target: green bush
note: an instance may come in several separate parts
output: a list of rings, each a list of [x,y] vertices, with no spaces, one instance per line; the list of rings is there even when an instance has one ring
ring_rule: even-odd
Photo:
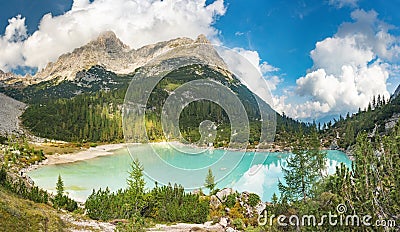
[[[253,207],[255,207],[261,200],[260,198],[257,194],[251,193],[250,192],[248,200],[248,204]]]
[[[242,219],[238,218],[237,218],[233,220],[232,224],[235,228],[237,230],[243,230],[244,228],[244,224]]]
[[[90,143],[90,147],[97,147],[97,143]]]
[[[5,144],[5,143],[7,140],[7,138],[3,136],[0,135],[0,144]]]
[[[236,194],[230,194],[232,195],[228,195],[226,201],[224,203],[226,207],[230,208],[234,207],[234,206],[236,202]]]

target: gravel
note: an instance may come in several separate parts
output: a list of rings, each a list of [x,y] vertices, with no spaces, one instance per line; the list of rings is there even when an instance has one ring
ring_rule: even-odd
[[[26,107],[26,104],[18,101],[5,95],[1,93],[0,94],[0,135],[13,134],[23,134],[23,131],[19,124],[20,124],[19,116],[23,113]]]

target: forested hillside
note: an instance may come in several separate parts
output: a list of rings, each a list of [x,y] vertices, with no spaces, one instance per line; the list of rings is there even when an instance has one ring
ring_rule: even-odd
[[[106,70],[101,66],[94,66],[89,69],[81,71],[76,74],[76,78],[72,81],[66,80],[62,80],[61,82],[57,79],[41,82],[37,84],[27,86],[23,88],[7,87],[0,87],[0,91],[13,98],[29,104],[44,103],[48,101],[63,98],[69,99],[84,93],[95,93],[101,91],[106,91],[122,89],[126,88],[130,81],[133,75],[118,75],[112,72]]]
[[[387,101],[382,97],[378,95],[375,99],[375,96],[372,101],[365,110],[358,109],[360,110],[352,115],[348,114],[344,117],[340,116],[340,118],[332,123],[325,124],[323,126],[327,140],[331,141],[336,138],[339,146],[346,149],[349,146],[355,144],[357,135],[361,132],[365,131],[371,133],[387,134],[397,121],[398,115],[400,112],[400,97],[396,96],[388,101]]]
[[[73,81],[64,81],[59,84],[43,83],[18,90],[6,90],[8,94],[31,104],[22,116],[23,124],[37,136],[53,139],[78,142],[118,142],[123,140],[122,121],[122,106],[126,90],[132,77],[126,76],[118,76],[99,67],[95,66],[87,71],[79,73],[80,77]],[[259,109],[254,95],[236,78],[231,79],[212,69],[202,66],[189,66],[174,71],[165,76],[157,85],[151,94],[146,107],[146,129],[150,141],[157,141],[162,140],[164,135],[162,131],[160,115],[163,104],[172,91],[187,82],[207,77],[215,80],[230,88],[239,98],[243,104],[250,122],[251,132],[249,140],[251,145],[257,145],[260,137],[261,126]],[[206,119],[217,123],[217,137],[214,146],[224,146],[229,143],[230,129],[229,119],[225,111],[218,105],[209,101],[203,100],[188,104],[181,113],[179,126],[182,134],[187,141],[197,141],[200,137],[198,129],[200,123]],[[309,129],[309,124],[300,123],[285,116],[277,115],[277,141],[284,141],[292,133],[302,129],[306,134]],[[140,122],[132,122],[133,127]]]

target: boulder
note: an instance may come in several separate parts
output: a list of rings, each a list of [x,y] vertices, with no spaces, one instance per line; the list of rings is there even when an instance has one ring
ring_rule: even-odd
[[[258,215],[260,215],[266,207],[266,204],[265,203],[261,201],[261,202],[258,203],[255,207],[255,209]]]
[[[218,198],[222,203],[225,202],[228,196],[234,193],[234,190],[231,188],[225,188],[221,190],[216,193],[216,197],[218,197]]]
[[[221,217],[219,224],[224,227],[224,228],[228,226],[228,218],[224,217]]]

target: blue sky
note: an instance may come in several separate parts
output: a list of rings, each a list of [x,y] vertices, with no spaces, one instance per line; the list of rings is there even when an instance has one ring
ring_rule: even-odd
[[[399,28],[392,30],[393,35],[400,36],[400,1],[358,1],[356,6],[348,5],[339,8],[334,4],[329,4],[329,1],[314,0],[306,1],[256,1],[235,0],[227,2],[228,9],[225,15],[218,20],[215,26],[221,30],[223,43],[229,47],[241,47],[252,50],[257,50],[262,59],[275,66],[281,68],[281,74],[285,75],[285,80],[284,85],[290,86],[294,85],[297,78],[305,74],[306,70],[310,68],[313,64],[310,58],[310,51],[314,49],[316,42],[320,41],[335,34],[341,24],[345,22],[351,21],[350,13],[355,9],[374,10],[378,13],[381,20],[382,20]]]
[[[26,67],[40,68],[60,55],[84,44],[97,36],[101,30],[113,30],[126,43],[132,47],[136,47],[180,36],[194,37],[200,33],[206,34],[212,41],[216,41],[228,47],[251,51],[265,78],[270,85],[274,96],[276,109],[298,119],[307,120],[322,118],[331,118],[340,114],[357,111],[359,107],[364,108],[373,95],[381,94],[389,97],[400,82],[400,1],[334,0],[285,1],[251,0],[206,0],[184,0],[180,1],[166,0],[162,2],[154,1],[140,1],[133,3],[127,0],[99,1],[77,0],[73,1],[49,0],[19,0],[15,1],[1,1],[0,9],[0,70],[21,70],[21,66]],[[140,26],[145,29],[129,30],[127,25]],[[7,35],[6,26],[16,35]],[[92,17],[96,20],[87,20]],[[139,34],[144,36],[131,36]]]

